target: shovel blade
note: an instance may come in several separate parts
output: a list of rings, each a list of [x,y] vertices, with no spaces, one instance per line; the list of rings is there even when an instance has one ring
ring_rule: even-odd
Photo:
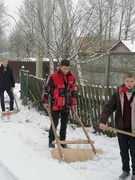
[[[9,116],[13,114],[15,114],[19,112],[19,110],[15,110],[17,109],[10,111],[4,111],[2,112],[2,116]]]
[[[57,148],[53,148],[51,152],[52,157],[55,159],[60,160],[58,161],[71,162],[78,162],[76,161],[83,162],[88,160],[92,160],[93,159],[95,155],[92,149],[64,149],[63,147],[62,151],[64,159],[61,159],[61,157],[59,153],[59,150]],[[102,150],[101,151],[100,149],[95,151],[100,154],[104,153],[102,151]]]

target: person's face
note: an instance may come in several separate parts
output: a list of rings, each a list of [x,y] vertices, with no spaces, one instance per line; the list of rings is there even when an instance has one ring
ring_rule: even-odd
[[[60,70],[64,73],[62,74],[66,74],[65,75],[69,72],[70,68],[69,66],[60,66]]]
[[[8,61],[9,60],[6,59],[2,60],[2,64],[5,68],[7,66],[8,62]]]
[[[133,78],[127,78],[129,77],[125,78],[124,82],[125,86],[129,89],[132,89],[135,85],[135,79]]]

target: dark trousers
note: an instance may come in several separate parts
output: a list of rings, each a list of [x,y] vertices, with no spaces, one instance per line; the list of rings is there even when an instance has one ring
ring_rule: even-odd
[[[69,112],[57,111],[52,111],[51,114],[52,112],[52,116],[55,127],[56,130],[59,122],[59,117],[61,121],[59,136],[60,136],[60,140],[64,140],[66,139],[66,135],[67,123]],[[49,135],[49,142],[51,142],[55,140],[54,134],[52,129],[52,125],[50,126]]]
[[[125,135],[118,133],[118,140],[120,149],[120,153],[122,162],[122,170],[128,172],[130,171],[130,165],[129,163],[130,157],[131,155],[132,169],[132,174],[135,175],[135,137],[130,137],[132,136]]]
[[[4,96],[4,92],[6,91],[10,99],[10,110],[13,110],[14,102],[13,91],[12,93],[11,89],[6,90],[0,90],[0,95],[1,103],[1,107],[2,111],[5,111],[5,105]]]

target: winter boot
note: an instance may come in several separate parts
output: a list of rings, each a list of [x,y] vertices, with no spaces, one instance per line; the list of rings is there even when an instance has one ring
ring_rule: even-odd
[[[119,180],[124,180],[131,174],[129,172],[123,171],[123,173],[119,176]]]
[[[68,148],[67,144],[61,144],[61,147],[64,148]]]
[[[55,145],[51,143],[53,142],[51,141],[49,141],[49,148],[55,148]]]

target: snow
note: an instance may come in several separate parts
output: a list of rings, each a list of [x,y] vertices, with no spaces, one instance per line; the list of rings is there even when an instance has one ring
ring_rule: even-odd
[[[125,46],[132,52],[135,52],[135,41],[132,42],[131,40],[122,40],[122,43],[126,45]]]
[[[93,128],[86,128],[87,131],[91,139],[95,142],[93,146],[97,149],[102,149],[104,154],[98,154],[98,159],[95,155],[93,160],[89,160],[85,162],[76,162],[72,163],[60,162],[57,160],[52,158],[50,149],[48,147],[48,132],[50,124],[49,118],[43,114],[32,107],[24,106],[21,103],[19,90],[20,90],[19,84],[16,84],[15,92],[15,96],[19,107],[21,111],[16,114],[12,115],[8,117],[1,118],[0,123],[0,180],[53,180],[57,179],[59,180],[63,180],[64,178],[72,180],[116,180],[121,173],[121,161],[119,153],[119,149],[117,139],[116,137],[110,138],[105,135],[101,135],[93,133]],[[85,135],[81,128],[74,128],[68,123],[67,134],[67,140],[73,140],[86,139]],[[79,148],[91,148],[90,145],[76,145],[78,149]],[[75,145],[67,145],[71,148]],[[59,125],[58,128],[59,131]],[[131,179],[131,177],[128,178]]]
[[[37,58],[27,57],[25,57],[25,59],[24,57],[22,61],[27,61],[27,62],[31,61],[36,62],[37,60]],[[45,62],[49,62],[51,60],[48,58],[43,58],[44,63]],[[57,59],[53,59],[53,62],[57,62]]]

